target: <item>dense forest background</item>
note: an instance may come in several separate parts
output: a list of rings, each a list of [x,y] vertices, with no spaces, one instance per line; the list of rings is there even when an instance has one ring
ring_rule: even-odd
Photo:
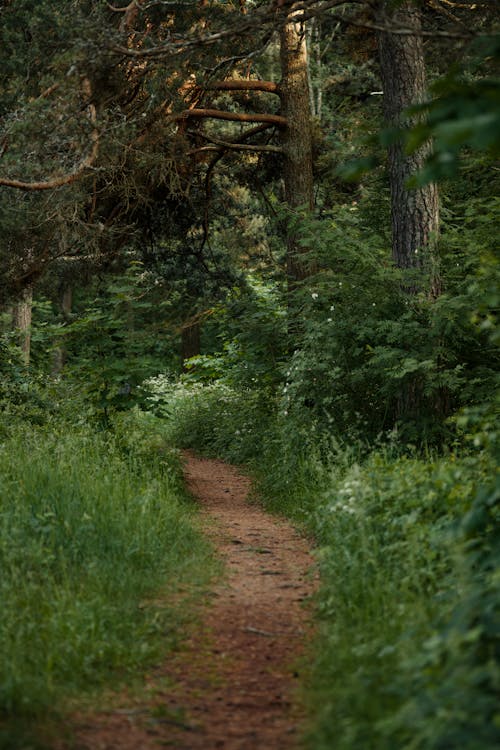
[[[176,449],[187,446],[249,466],[262,501],[308,527],[317,544],[322,580],[315,665],[307,687],[311,709],[310,748],[494,749],[499,742],[500,568],[498,449],[499,279],[498,233],[500,124],[499,13],[495,2],[442,0],[193,1],[4,0],[0,4],[0,461],[2,476],[0,535],[3,661],[0,694],[0,730],[12,741],[12,721],[35,721],[59,695],[74,694],[151,658],[152,619],[137,610],[146,571],[152,588],[166,574],[194,575],[207,565],[207,550],[185,518]],[[115,561],[127,558],[127,572],[117,575]],[[175,547],[177,557],[165,561],[164,547]],[[33,636],[33,621],[46,623]]]

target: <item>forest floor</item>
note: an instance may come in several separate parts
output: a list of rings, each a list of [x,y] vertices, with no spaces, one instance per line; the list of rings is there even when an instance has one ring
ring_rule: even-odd
[[[168,747],[178,750],[287,750],[300,747],[303,714],[297,689],[299,673],[304,667],[304,646],[312,636],[307,604],[317,582],[307,541],[287,522],[272,516],[248,501],[250,481],[235,468],[220,461],[200,458],[185,453],[185,475],[189,489],[202,507],[202,522],[225,566],[225,573],[207,598],[197,621],[189,630],[181,648],[147,675],[144,693],[132,699],[122,695],[106,701],[101,710],[74,715],[69,728],[73,739],[69,747],[81,750],[149,750]]]

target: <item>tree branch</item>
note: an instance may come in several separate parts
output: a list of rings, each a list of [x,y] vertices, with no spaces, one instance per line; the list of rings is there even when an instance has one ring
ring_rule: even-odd
[[[283,153],[282,147],[270,145],[249,144],[245,144],[237,142],[230,142],[214,138],[203,133],[197,132],[196,135],[213,144],[219,147],[229,150],[279,153]],[[204,149],[195,149],[196,152]]]
[[[60,83],[54,83],[43,91],[39,96],[38,99],[46,98],[50,96],[50,95],[60,87]]]
[[[264,9],[259,9],[240,16],[240,21],[230,28],[189,39],[174,38],[165,43],[148,48],[134,49],[112,44],[111,49],[124,56],[145,59],[183,53],[194,47],[216,44],[226,39],[255,33],[256,29],[268,28],[273,29],[280,25],[290,12],[293,4],[294,21],[301,22],[316,17],[326,16],[347,25],[405,36],[415,35],[415,31],[407,28],[361,21],[331,12],[335,8],[339,8],[344,5],[357,5],[366,7],[369,3],[365,0],[304,0],[297,2],[287,0],[277,7],[274,3]],[[433,38],[466,39],[483,35],[473,30],[451,31],[427,31],[419,30],[418,36]]]
[[[63,176],[44,181],[28,182],[20,180],[6,178],[0,176],[0,186],[8,187],[28,191],[40,191],[53,189],[73,183],[82,176],[86,169],[90,167],[95,161],[98,155],[99,147],[99,136],[97,128],[97,121],[95,104],[88,104],[89,118],[93,125],[93,130],[91,136],[92,147],[90,152],[87,156],[80,164],[75,171]],[[90,83],[87,78],[84,82],[84,91],[89,98],[91,94]]]
[[[112,12],[125,14],[120,24],[120,31],[125,31],[130,29],[144,1],[145,0],[132,0],[126,7],[116,7],[107,2],[107,6]]]
[[[279,95],[279,90],[278,86],[275,82],[250,79],[226,79],[228,80],[216,81],[206,86],[207,90],[245,91],[258,91],[276,94]]]
[[[283,116],[272,114],[253,114],[229,112],[215,109],[207,109],[193,108],[185,111],[178,115],[173,117],[173,121],[191,118],[209,118],[242,122],[268,123],[280,127],[287,127],[287,120]]]
[[[298,10],[294,16],[294,21],[299,22],[304,22],[314,17],[326,16],[327,18],[335,20],[343,24],[359,28],[388,33],[400,36],[416,36],[426,38],[434,38],[467,39],[480,35],[475,30],[449,31],[441,31],[439,30],[427,31],[421,29],[417,31],[413,29],[396,25],[390,22],[380,24],[341,15],[329,12],[334,7],[340,4],[334,0],[333,2],[326,2],[313,8],[302,10]]]

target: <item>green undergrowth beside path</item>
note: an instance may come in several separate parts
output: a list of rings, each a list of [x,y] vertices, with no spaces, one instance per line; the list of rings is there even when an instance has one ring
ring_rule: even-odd
[[[312,750],[335,750],[403,748],[425,750],[494,750],[500,738],[499,692],[500,688],[500,481],[493,462],[486,455],[429,459],[391,456],[380,451],[360,460],[337,461],[323,470],[313,493],[289,491],[286,502],[303,506],[307,500],[306,524],[315,536],[321,584],[316,603],[318,634],[313,650],[314,664],[305,693],[310,715],[308,746]],[[273,503],[284,508],[284,494],[274,493]]]
[[[122,680],[130,680],[174,643],[185,617],[178,594],[195,596],[215,572],[210,548],[197,526],[194,506],[183,490],[177,454],[163,449],[160,437],[154,433],[154,420],[124,415],[111,433],[94,432],[91,428],[17,426],[8,430],[0,446],[1,493],[0,498],[0,748],[32,747],[18,728],[30,731],[39,719],[64,706],[63,701],[108,684],[118,688]]]
[[[305,528],[314,540],[321,582],[314,606],[318,634],[309,654],[312,666],[303,685],[304,700],[310,710],[305,747],[311,750],[494,750],[500,746],[500,480],[495,419],[463,417],[464,430],[453,450],[430,450],[400,443],[396,434],[378,445],[335,441],[308,423],[305,409],[299,420],[275,412],[265,393],[238,391],[223,384],[198,385],[155,383],[151,387],[150,405],[165,418],[165,428],[177,444],[246,465],[254,477],[255,494],[268,509],[287,516]]]

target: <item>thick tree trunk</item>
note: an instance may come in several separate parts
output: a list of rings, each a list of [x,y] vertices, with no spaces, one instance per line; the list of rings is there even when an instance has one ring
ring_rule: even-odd
[[[284,153],[284,172],[285,199],[290,208],[304,208],[312,211],[314,201],[313,181],[312,125],[311,120],[306,41],[303,25],[293,22],[293,11],[281,30],[281,59],[282,79],[279,86],[282,105],[282,112],[287,122],[282,138]],[[298,242],[299,238],[294,232],[290,232],[287,241],[287,275],[291,286],[308,277],[315,269],[304,256],[307,249],[300,246]]]
[[[438,191],[436,185],[430,184],[420,188],[408,189],[407,180],[422,168],[431,148],[430,144],[426,144],[410,155],[405,154],[402,143],[398,141],[389,147],[388,160],[391,195],[392,235],[392,252],[394,263],[398,268],[421,270],[430,278],[430,286],[435,295],[439,290],[436,256],[436,244],[439,225]],[[387,125],[395,127],[414,124],[404,114],[405,109],[424,100],[426,95],[426,76],[422,37],[417,34],[421,28],[419,9],[408,0],[391,12],[392,4],[384,0],[380,7],[380,22],[393,24],[398,27],[415,29],[416,35],[412,36],[383,32],[379,36],[380,67],[384,94],[384,113]],[[416,279],[410,280],[404,287],[409,291],[417,291]]]
[[[439,214],[438,191],[436,185],[432,184],[417,188],[408,188],[408,180],[423,167],[431,149],[431,143],[425,144],[410,155],[406,154],[402,143],[399,139],[389,147],[388,160],[391,200],[392,230],[392,254],[395,265],[406,272],[402,282],[402,291],[408,294],[414,294],[423,289],[428,289],[432,296],[438,296],[440,288],[437,253],[437,238],[439,227]],[[426,72],[419,9],[411,0],[396,5],[390,0],[381,0],[379,7],[379,23],[415,30],[415,35],[400,35],[389,32],[379,33],[380,65],[384,96],[384,113],[387,124],[395,128],[413,126],[417,120],[405,114],[406,108],[424,101],[426,97]],[[426,402],[435,412],[439,410],[440,397],[431,405],[424,395],[422,382],[418,376],[404,381],[396,403],[395,416],[397,420],[420,420]]]
[[[13,314],[12,323],[13,327],[18,333],[18,340],[25,363],[29,365],[30,357],[31,333],[32,313],[33,291],[32,285],[28,285],[23,291],[13,308]]]

